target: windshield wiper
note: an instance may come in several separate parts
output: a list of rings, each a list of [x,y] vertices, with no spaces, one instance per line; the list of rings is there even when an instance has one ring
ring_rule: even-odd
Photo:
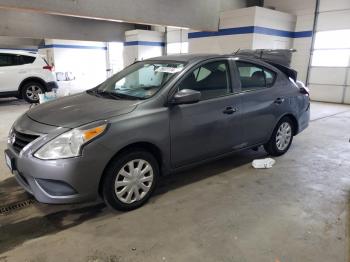
[[[107,97],[112,99],[116,99],[116,97],[112,96],[110,92],[103,91],[98,89],[94,89],[96,90],[88,90],[87,93],[94,95],[98,97]]]
[[[116,98],[122,99],[137,100],[141,100],[142,98],[126,94],[123,93],[109,92],[110,95]]]
[[[143,98],[141,98],[125,94],[112,92],[105,91],[97,89],[95,90],[88,90],[87,92],[90,94],[92,94],[99,97],[105,97],[113,99],[124,99],[135,100],[139,100]]]

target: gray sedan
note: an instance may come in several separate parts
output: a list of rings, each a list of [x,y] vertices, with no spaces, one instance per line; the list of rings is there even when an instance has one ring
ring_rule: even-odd
[[[49,203],[69,203],[93,200],[101,195],[109,206],[119,210],[131,210],[144,204],[155,190],[160,175],[166,175],[203,162],[225,156],[235,151],[263,146],[270,155],[279,156],[288,151],[294,137],[308,126],[310,113],[310,102],[307,88],[296,81],[296,72],[280,64],[243,55],[182,55],[159,57],[135,63],[108,79],[97,87],[82,93],[48,102],[29,110],[14,123],[9,135],[8,148],[5,152],[6,162],[20,185],[40,202]]]

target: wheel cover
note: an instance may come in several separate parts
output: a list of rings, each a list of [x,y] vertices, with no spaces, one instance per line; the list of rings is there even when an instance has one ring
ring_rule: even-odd
[[[142,200],[147,194],[150,190],[153,182],[154,176],[153,169],[150,163],[145,160],[141,159],[136,159],[130,161],[123,166],[119,171],[116,177],[115,184],[115,193],[117,198],[123,203],[130,204],[136,201]]]
[[[26,96],[31,100],[36,101],[34,100],[39,100],[39,94],[42,94],[43,93],[41,88],[39,86],[35,85],[30,85],[26,90]]]
[[[292,135],[292,129],[291,125],[287,122],[283,122],[279,127],[276,134],[276,147],[281,151],[285,150],[289,145],[291,141]]]

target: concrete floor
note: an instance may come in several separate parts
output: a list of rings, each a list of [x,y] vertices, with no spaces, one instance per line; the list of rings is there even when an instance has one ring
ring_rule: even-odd
[[[349,256],[350,168],[350,106],[316,103],[312,103],[312,121],[308,129],[296,137],[290,150],[286,155],[276,158],[277,162],[272,169],[256,170],[251,167],[252,159],[266,157],[264,151],[246,151],[174,176],[163,179],[157,193],[145,207],[127,213],[113,212],[99,202],[82,205],[68,205],[52,206],[36,203],[0,217],[0,261],[34,261],[38,262],[55,261],[153,261],[231,261],[269,261],[273,262],[348,261]],[[30,198],[17,185],[0,157],[0,207]],[[0,100],[0,151],[4,150],[7,132],[15,117],[27,109],[28,105],[20,102]]]

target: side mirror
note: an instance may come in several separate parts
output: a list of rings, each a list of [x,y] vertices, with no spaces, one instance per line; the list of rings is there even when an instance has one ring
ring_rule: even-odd
[[[200,101],[201,97],[201,92],[190,89],[184,89],[182,90],[181,90],[176,93],[175,94],[169,102],[169,103],[174,105],[185,104],[191,104]]]

